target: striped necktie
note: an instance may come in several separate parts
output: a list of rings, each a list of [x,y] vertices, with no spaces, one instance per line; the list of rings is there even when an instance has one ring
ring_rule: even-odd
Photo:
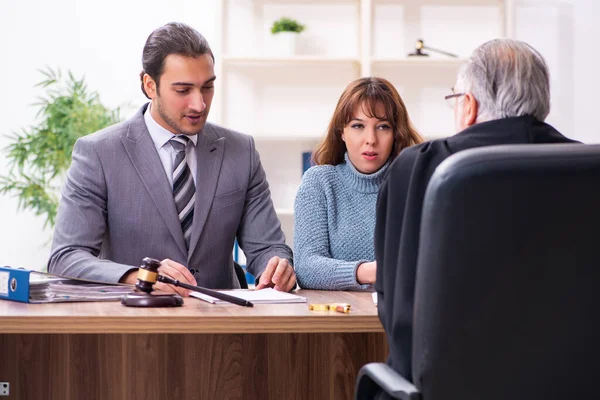
[[[186,135],[181,135],[173,136],[169,141],[176,153],[173,168],[173,193],[178,214],[187,248],[189,249],[191,234],[191,227],[193,219],[195,195],[195,187],[192,174],[186,160],[186,154],[185,150],[189,139]]]

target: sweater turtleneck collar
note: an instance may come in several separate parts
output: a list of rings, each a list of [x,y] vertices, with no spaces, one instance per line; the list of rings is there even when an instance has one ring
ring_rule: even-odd
[[[371,174],[364,174],[358,171],[349,159],[347,151],[344,155],[345,163],[339,164],[337,167],[346,183],[355,190],[362,193],[374,193],[378,192],[380,186],[385,178],[387,170],[392,160],[389,160],[377,171]]]

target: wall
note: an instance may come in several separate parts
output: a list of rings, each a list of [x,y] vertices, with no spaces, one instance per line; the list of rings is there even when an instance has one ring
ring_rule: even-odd
[[[189,23],[201,31],[211,43],[215,52],[219,51],[215,18],[218,0],[126,1],[105,0],[101,4],[74,0],[58,0],[50,2],[39,0],[4,0],[0,17],[0,74],[2,78],[2,95],[0,99],[0,149],[7,145],[6,135],[34,122],[35,109],[30,106],[40,92],[32,87],[42,77],[36,70],[46,65],[71,70],[78,76],[85,75],[89,87],[99,92],[104,103],[111,107],[122,106],[122,117],[129,117],[145,100],[139,91],[138,74],[140,70],[141,49],[148,34],[155,28],[169,21],[177,20]],[[539,48],[548,59],[553,77],[553,108],[549,121],[569,136],[587,142],[600,142],[600,134],[592,118],[592,106],[600,94],[600,82],[594,75],[599,69],[597,50],[600,42],[600,27],[592,22],[600,16],[599,6],[591,0],[550,1],[544,0],[515,1],[518,5],[516,36]],[[17,199],[0,195],[0,265],[24,266],[31,268],[43,268],[48,255],[51,232],[42,228],[42,220],[28,212],[17,211]],[[6,166],[0,161],[0,174],[6,173]]]
[[[600,92],[600,80],[596,77],[600,66],[599,58],[597,51],[600,47],[600,25],[594,22],[600,17],[600,6],[597,1],[593,4],[594,0],[521,0],[515,2],[515,37],[528,42],[544,55],[550,67],[551,79],[552,109],[547,121],[568,136],[589,143],[600,143],[600,131],[595,126],[592,107],[597,101],[597,97]]]
[[[563,41],[562,47],[574,46],[575,51],[574,58],[575,62],[573,83],[575,88],[572,100],[575,108],[573,137],[588,143],[600,143],[600,130],[597,123],[597,108],[600,91],[600,80],[598,76],[600,69],[600,56],[597,52],[600,48],[600,25],[598,21],[600,17],[600,4],[595,0],[576,0],[574,9],[573,22],[575,26],[575,43]]]

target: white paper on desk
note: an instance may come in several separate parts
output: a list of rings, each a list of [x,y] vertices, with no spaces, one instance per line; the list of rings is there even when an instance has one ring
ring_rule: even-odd
[[[251,302],[257,304],[295,303],[305,303],[307,300],[303,297],[289,293],[277,291],[271,288],[265,288],[267,289],[255,290],[249,290],[245,289],[239,290],[223,290],[218,292],[237,297]],[[202,293],[192,291],[190,295],[213,304],[229,303],[227,302]]]

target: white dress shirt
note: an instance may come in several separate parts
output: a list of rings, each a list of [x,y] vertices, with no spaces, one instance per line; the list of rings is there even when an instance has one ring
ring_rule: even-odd
[[[175,159],[176,153],[169,141],[174,134],[159,125],[154,119],[151,114],[151,104],[149,104],[144,115],[145,123],[156,148],[171,186],[173,185],[173,164]],[[190,141],[186,148],[186,159],[195,183],[196,185],[197,161],[195,147],[197,143],[198,139],[197,135],[189,136]]]

